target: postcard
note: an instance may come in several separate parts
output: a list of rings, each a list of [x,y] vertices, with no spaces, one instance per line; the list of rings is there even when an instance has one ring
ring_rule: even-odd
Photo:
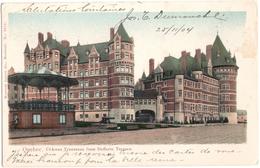
[[[255,1],[240,0],[206,1],[193,0],[195,1],[162,1],[149,2],[145,1],[127,2],[88,2],[68,3],[64,2],[48,3],[33,2],[21,3],[2,3],[2,91],[3,167],[33,167],[132,166],[218,165],[258,165],[258,125],[257,100],[257,6]]]

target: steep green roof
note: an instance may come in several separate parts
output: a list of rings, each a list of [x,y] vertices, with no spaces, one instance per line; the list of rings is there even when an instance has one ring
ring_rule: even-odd
[[[104,61],[108,60],[108,53],[107,51],[109,42],[105,42],[89,44],[85,45],[80,45],[78,41],[78,43],[76,46],[71,46],[66,48],[62,46],[60,42],[59,42],[55,39],[49,38],[43,42],[43,47],[45,48],[48,44],[49,49],[55,49],[59,50],[62,56],[61,59],[61,63],[62,65],[67,64],[66,62],[67,57],[69,54],[69,48],[72,47],[75,51],[79,58],[79,63],[83,63],[88,62],[88,57],[86,53],[91,50],[92,46],[96,46],[95,47],[100,55],[100,61]]]
[[[24,53],[30,53],[30,49],[28,43],[27,43],[25,48]]]
[[[231,57],[231,53],[227,51],[227,50],[223,44],[219,36],[220,35],[217,35],[213,44],[212,49],[212,63],[213,67],[216,66],[220,66],[227,65],[236,66],[236,62],[234,58]]]
[[[213,76],[209,74],[208,73],[208,61],[209,61],[204,53],[199,54],[201,55],[195,55],[195,57],[189,56],[191,55],[184,55],[182,56],[178,59],[174,57],[170,56],[165,57],[162,63],[160,64],[163,69],[163,78],[166,79],[175,77],[175,75],[181,74],[185,76],[185,78],[189,78],[193,79],[192,72],[193,71],[202,71],[204,75]],[[219,36],[217,35],[215,40],[212,46],[212,51],[211,49],[212,55],[211,59],[212,63],[212,66],[236,66],[236,60],[235,56],[231,58],[231,52],[227,51],[221,40]],[[148,82],[152,82],[154,79],[154,75],[153,73],[148,75],[146,79],[143,81]],[[182,63],[186,62],[186,66]]]
[[[180,73],[180,67],[179,60],[176,58],[171,56],[167,56],[167,58],[166,56],[161,64],[160,64],[163,69],[165,78],[166,76],[168,77],[175,76],[175,75]]]
[[[122,23],[121,23],[118,28],[117,33],[121,36],[121,40],[124,42],[127,42],[132,43],[132,41],[125,29]]]
[[[108,59],[108,48],[109,42],[100,42],[102,43],[97,43],[85,45],[81,45],[73,46],[74,49],[79,58],[79,63],[83,63],[88,62],[88,57],[86,53],[87,53],[87,51],[90,53],[92,47],[95,46],[95,47],[97,51],[100,55],[100,61],[107,61]]]

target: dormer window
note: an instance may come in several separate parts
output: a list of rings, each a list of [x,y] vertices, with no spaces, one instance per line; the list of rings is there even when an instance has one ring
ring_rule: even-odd
[[[106,47],[105,52],[108,53],[109,51],[108,47],[107,49]]]
[[[89,51],[87,51],[86,54],[89,55]]]

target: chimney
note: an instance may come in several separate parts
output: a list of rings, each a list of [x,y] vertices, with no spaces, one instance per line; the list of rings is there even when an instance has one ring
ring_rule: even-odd
[[[187,51],[186,56],[190,56],[190,52],[188,52]]]
[[[110,40],[113,40],[114,36],[114,28],[110,28]]]
[[[206,48],[206,55],[207,61],[210,57],[211,59],[212,52],[211,54],[212,49],[212,45],[207,45]]]
[[[201,49],[196,49],[195,52],[195,56],[200,56],[201,54]]]
[[[44,40],[44,36],[43,33],[39,32],[38,33],[38,43],[41,44],[42,44]]]
[[[47,32],[47,39],[52,39],[52,34],[53,33]]]
[[[181,52],[181,56],[186,56],[186,51],[185,50]]]
[[[149,59],[149,74],[152,74],[154,71],[154,59],[150,58],[152,59]]]
[[[70,46],[70,42],[67,40],[63,40],[62,39],[61,44],[64,48],[68,48]]]

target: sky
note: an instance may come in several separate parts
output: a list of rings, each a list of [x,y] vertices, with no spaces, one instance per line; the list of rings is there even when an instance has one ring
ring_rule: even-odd
[[[247,109],[248,103],[244,101],[244,96],[250,99],[250,92],[243,89],[246,85],[245,80],[255,82],[255,76],[248,76],[248,67],[251,66],[251,69],[256,72],[256,63],[254,59],[250,59],[244,52],[245,30],[246,12],[221,12],[221,17],[225,20],[220,20],[215,18],[177,19],[153,19],[159,12],[153,12],[146,14],[151,18],[148,20],[142,20],[143,12],[134,12],[130,15],[140,19],[126,20],[123,24],[129,35],[133,37],[135,46],[134,50],[135,58],[135,82],[141,77],[143,70],[148,75],[149,65],[148,63],[150,58],[155,58],[155,66],[162,62],[165,56],[170,56],[180,57],[182,49],[190,52],[193,57],[196,48],[200,48],[204,53],[207,44],[213,44],[215,38],[218,33],[226,48],[236,55],[237,63],[239,67],[238,82],[238,108]],[[16,72],[20,72],[24,70],[24,62],[23,52],[27,41],[31,49],[37,46],[37,36],[38,32],[44,33],[45,40],[48,32],[52,32],[54,38],[60,41],[65,39],[70,41],[70,45],[76,45],[78,41],[82,44],[88,44],[107,41],[109,40],[109,35],[110,27],[114,27],[118,22],[126,17],[128,11],[124,13],[118,13],[114,12],[108,13],[95,12],[75,13],[46,13],[42,14],[34,13],[10,13],[8,17],[8,34],[7,57],[7,68],[13,66]],[[171,12],[163,13],[169,16],[176,15],[182,16],[185,15],[195,15],[204,14],[208,11],[203,11],[199,12]],[[162,32],[163,28],[171,28],[168,33]],[[177,32],[172,30],[177,30],[182,27],[185,30]]]

